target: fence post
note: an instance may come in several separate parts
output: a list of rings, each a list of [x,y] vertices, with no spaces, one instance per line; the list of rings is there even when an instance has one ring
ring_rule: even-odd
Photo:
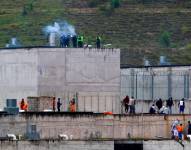
[[[154,75],[151,75],[151,99],[154,100]]]
[[[169,68],[168,79],[168,98],[171,97],[172,97],[172,72],[171,68]]]

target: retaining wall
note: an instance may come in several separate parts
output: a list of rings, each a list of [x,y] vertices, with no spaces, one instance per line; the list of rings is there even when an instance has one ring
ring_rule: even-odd
[[[31,125],[36,125],[36,130],[40,135],[40,139],[58,139],[58,134],[66,134],[73,139],[78,140],[101,139],[158,139],[158,137],[165,138],[171,138],[171,126],[172,122],[178,118],[185,125],[187,125],[187,121],[191,119],[191,115],[170,115],[172,116],[157,115],[108,115],[88,113],[62,113],[44,112],[42,113],[21,113],[17,116],[11,116],[1,115],[0,120],[0,137],[5,137],[8,133],[12,134],[11,133],[25,137],[26,133],[28,133]]]
[[[0,141],[0,150],[56,150],[60,149],[65,150],[119,150],[114,146],[115,142],[116,141],[66,141],[48,140],[44,141],[40,140],[42,141]],[[183,148],[178,142],[166,140],[160,141],[155,141],[157,140],[153,141],[140,141],[143,145],[143,149],[136,149],[139,150],[190,150],[191,144],[190,142],[183,142],[184,146]],[[138,142],[134,141],[126,141],[122,143],[131,144],[135,144]]]

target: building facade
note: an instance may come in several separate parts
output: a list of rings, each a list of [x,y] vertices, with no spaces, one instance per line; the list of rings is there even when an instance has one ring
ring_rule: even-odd
[[[6,99],[15,98],[19,100],[23,98],[39,96],[53,96],[61,98],[62,102],[62,111],[67,111],[69,102],[73,98],[75,98],[77,102],[77,107],[78,111],[90,111],[99,112],[108,111],[119,112],[119,108],[120,82],[120,49],[92,49],[48,48],[34,48],[28,49],[22,48],[24,49],[2,49],[0,52],[0,89],[1,93],[0,98],[0,109],[5,106]]]

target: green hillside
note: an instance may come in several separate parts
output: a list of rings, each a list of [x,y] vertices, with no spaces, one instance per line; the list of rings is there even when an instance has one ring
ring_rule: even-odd
[[[160,55],[165,55],[171,64],[191,64],[191,1],[187,0],[121,0],[120,7],[116,8],[111,7],[110,0],[0,0],[0,47],[4,47],[6,43],[8,43],[11,37],[17,37],[23,46],[38,46],[47,45],[47,37],[42,33],[42,28],[47,25],[52,24],[56,21],[61,21],[65,20],[74,25],[78,34],[83,34],[85,37],[86,43],[93,44],[95,43],[95,38],[97,34],[101,34],[104,44],[112,44],[112,47],[121,48],[121,64],[132,65],[143,65],[143,59],[149,59],[152,65],[157,65]]]

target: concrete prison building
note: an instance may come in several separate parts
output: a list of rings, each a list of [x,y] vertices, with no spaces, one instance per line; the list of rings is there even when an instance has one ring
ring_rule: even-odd
[[[184,97],[188,100],[191,94],[190,82],[191,78],[190,77],[191,73],[190,66],[152,66],[128,68],[120,67],[120,49],[83,49],[61,48],[23,48],[21,49],[1,49],[0,52],[0,107],[2,110],[5,105],[6,99],[17,98],[19,101],[21,98],[47,96],[53,96],[61,98],[62,104],[62,111],[67,111],[68,109],[69,101],[73,98],[75,98],[77,102],[77,111],[90,112],[88,111],[97,112],[111,111],[115,113],[121,113],[122,111],[120,102],[124,97],[126,95],[133,96],[138,100],[150,100],[150,102],[143,101],[136,104],[136,112],[148,112],[149,107],[155,99],[161,98],[165,100],[172,96],[173,98],[178,100]]]
[[[63,111],[67,111],[69,102],[73,97],[77,97],[78,105],[78,111],[92,111],[96,112],[111,111],[118,113],[119,112],[120,80],[120,49],[73,49],[65,48],[67,49],[59,48],[23,48],[21,49],[1,49],[0,54],[0,103],[0,109],[5,106],[6,99],[15,98],[19,100],[22,98],[26,98],[29,96],[55,96],[61,98],[63,105]]]

